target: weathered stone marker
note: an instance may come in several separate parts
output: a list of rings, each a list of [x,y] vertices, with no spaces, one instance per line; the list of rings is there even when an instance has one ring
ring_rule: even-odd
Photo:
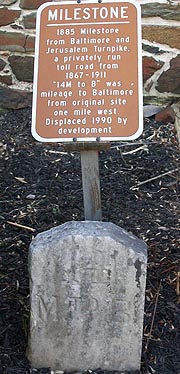
[[[29,359],[33,367],[49,367],[62,370],[83,370],[100,367],[102,369],[123,371],[138,370],[140,366],[145,286],[146,274],[146,244],[119,227],[111,223],[86,221],[78,222],[73,221],[39,234],[32,242],[30,249],[30,267],[31,319],[29,349]]]

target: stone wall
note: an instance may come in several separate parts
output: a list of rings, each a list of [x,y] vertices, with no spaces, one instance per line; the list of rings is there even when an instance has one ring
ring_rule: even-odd
[[[144,99],[145,103],[156,102],[163,102],[165,103],[179,100],[180,96],[180,1],[162,0],[143,0],[139,1],[142,9],[143,65]],[[49,0],[0,0],[0,101],[0,107],[17,109],[22,107],[31,106],[33,79],[33,72],[35,33],[36,11],[41,4]]]
[[[180,96],[180,1],[162,0],[160,1],[153,0],[149,1],[141,1],[142,17],[142,28],[143,64],[144,98],[145,102],[159,101],[166,102],[179,100]]]

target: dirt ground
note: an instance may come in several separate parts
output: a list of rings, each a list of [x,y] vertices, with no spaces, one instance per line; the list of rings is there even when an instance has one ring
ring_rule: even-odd
[[[153,120],[145,120],[145,128],[142,136],[134,142],[117,142],[111,144],[111,150],[100,153],[100,171],[103,217],[103,221],[111,221],[144,240],[148,246],[148,269],[141,373],[160,374],[180,374],[180,290],[179,215],[178,178],[179,156],[174,124],[157,123]],[[0,113],[1,150],[0,199],[1,240],[0,249],[0,373],[7,374],[50,373],[47,369],[38,370],[30,369],[25,353],[27,345],[29,320],[28,257],[28,248],[33,237],[38,233],[71,220],[84,220],[81,177],[80,157],[79,153],[66,153],[61,144],[42,144],[35,141],[30,134],[31,118],[31,109],[25,109]],[[93,363],[91,369],[98,373],[102,373],[101,369],[95,370]]]

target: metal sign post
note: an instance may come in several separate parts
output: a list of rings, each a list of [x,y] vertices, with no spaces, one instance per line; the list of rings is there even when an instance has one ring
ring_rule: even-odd
[[[102,142],[136,139],[142,133],[143,125],[142,96],[142,71],[140,9],[140,5],[134,0],[125,1],[121,0],[105,0],[99,1],[91,0],[71,1],[53,2],[45,3],[38,9],[37,16],[35,65],[34,74],[33,106],[32,121],[32,134],[36,140],[43,142],[72,142],[74,148],[74,139],[78,145],[83,142],[87,144],[87,149],[80,150],[81,154],[82,175],[85,212],[85,219],[100,220],[102,216],[101,209],[98,158],[98,148]]]

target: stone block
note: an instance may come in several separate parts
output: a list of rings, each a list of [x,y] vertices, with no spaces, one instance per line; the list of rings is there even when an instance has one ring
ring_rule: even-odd
[[[11,55],[8,59],[9,62],[12,70],[18,80],[23,81],[29,82],[33,82],[33,78],[34,62],[34,57],[31,56]]]
[[[3,30],[0,30],[0,50],[5,50],[19,52],[24,52],[25,36],[22,32],[11,32]]]
[[[162,67],[164,63],[163,62],[157,61],[152,57],[143,56],[143,82],[145,82],[158,70]]]
[[[2,85],[0,85],[0,98],[1,96],[0,104],[0,108],[3,109],[18,109],[22,108],[31,107],[32,103],[32,93],[27,91],[13,88],[6,87]]]
[[[35,0],[20,0],[20,6],[22,9],[26,9],[30,10],[32,9],[36,9],[41,5],[44,3],[52,1],[50,0],[39,0],[33,1]]]
[[[36,12],[32,12],[23,16],[23,23],[25,28],[28,29],[35,29],[36,25]]]
[[[158,3],[141,4],[142,17],[161,17],[162,19],[171,20],[180,21],[180,4],[173,4],[170,2],[166,4],[161,4],[157,2]]]
[[[168,122],[170,123],[174,123],[175,121],[175,115],[174,111],[171,106],[169,106],[165,108],[158,112],[155,116],[155,121],[158,121],[168,123]]]
[[[180,94],[180,55],[178,55],[170,61],[170,68],[162,73],[158,81],[157,87],[156,87],[159,92],[171,92],[175,94]]]
[[[175,48],[179,49],[180,43],[180,27],[160,26],[151,26],[147,25],[142,27],[142,35],[143,39],[145,39],[149,41],[167,45],[173,48]]]
[[[28,35],[26,39],[25,47],[25,51],[28,52],[33,51],[34,53],[35,47],[35,36],[29,35]]]
[[[12,78],[11,74],[0,74],[0,83],[2,83],[8,85],[12,85]]]
[[[28,354],[32,367],[38,368],[43,367],[50,367],[55,370],[83,371],[89,368],[95,369],[124,371],[136,370],[140,368],[144,304],[144,298],[146,275],[146,244],[121,228],[111,223],[86,221],[82,222],[72,221],[40,234],[31,242],[29,257],[31,308],[31,322]]]
[[[10,9],[6,7],[0,7],[0,26],[8,25],[14,22],[15,22],[16,19],[20,17],[21,12],[20,10]]]
[[[142,43],[142,47],[143,51],[149,52],[149,53],[157,55],[165,53],[165,50],[159,49],[159,47],[146,44]]]

